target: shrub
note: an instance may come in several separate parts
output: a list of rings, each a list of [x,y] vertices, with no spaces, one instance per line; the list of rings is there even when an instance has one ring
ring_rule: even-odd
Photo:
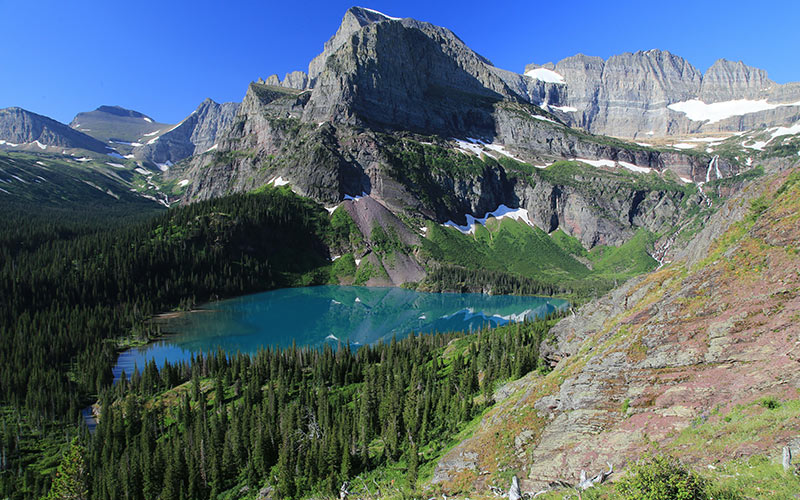
[[[759,404],[763,407],[771,410],[779,408],[781,405],[780,401],[773,396],[768,396],[759,400]]]
[[[666,455],[646,455],[630,468],[627,475],[618,482],[617,489],[624,500],[684,500],[707,499],[706,484],[702,478],[682,465],[676,458]]]

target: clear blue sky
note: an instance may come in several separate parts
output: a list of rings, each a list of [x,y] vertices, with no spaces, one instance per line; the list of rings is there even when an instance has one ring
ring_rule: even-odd
[[[475,50],[503,68],[521,72],[526,63],[556,61],[579,52],[604,57],[623,52],[659,48],[681,55],[703,72],[719,57],[739,61],[765,69],[776,82],[800,81],[800,2],[793,0],[746,2],[740,0],[610,1],[493,1],[377,0],[229,1],[225,2],[168,0],[152,1],[41,0],[37,1],[0,0],[2,62],[0,66],[0,107],[19,106],[68,123],[77,112],[91,110],[102,104],[115,104],[141,111],[162,122],[175,123],[187,116],[206,96],[219,102],[242,99],[248,82],[277,72],[281,77],[290,70],[303,70],[337,28],[346,9],[354,3],[398,17],[412,17],[450,28]]]

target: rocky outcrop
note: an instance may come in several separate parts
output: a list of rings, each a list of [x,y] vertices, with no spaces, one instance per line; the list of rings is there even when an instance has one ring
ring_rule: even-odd
[[[756,416],[764,411],[757,402],[768,395],[779,401],[796,400],[800,378],[796,369],[800,331],[792,319],[800,310],[798,256],[783,250],[800,240],[800,230],[792,221],[798,209],[796,182],[784,172],[745,188],[709,221],[702,233],[672,265],[632,281],[585,306],[553,327],[554,343],[542,345],[542,353],[555,369],[545,377],[532,373],[516,383],[515,390],[484,417],[473,437],[462,442],[444,457],[433,474],[446,490],[449,481],[458,475],[460,484],[471,474],[476,485],[503,467],[526,471],[522,490],[536,491],[554,481],[568,481],[581,470],[597,469],[607,462],[623,466],[657,443],[661,450],[678,455],[684,462],[701,467],[756,454],[773,456],[800,431],[796,421],[774,424],[767,419],[747,421],[748,433],[740,433],[741,422],[728,425],[737,410]],[[750,200],[763,196],[767,209],[752,211]],[[505,444],[516,436],[520,445],[510,450]],[[472,457],[469,463],[458,462],[463,455]],[[761,262],[757,270],[746,263]]]
[[[214,148],[218,137],[229,128],[239,108],[239,103],[227,103],[219,104],[210,99],[206,99],[197,109],[179,124],[165,132],[150,139],[147,143],[134,149],[134,154],[137,159],[149,161],[158,164],[172,164],[190,156],[203,153]]]
[[[3,142],[0,146],[15,148],[33,148],[45,149],[49,146],[59,149],[83,149],[99,153],[107,153],[109,150],[104,143],[55,120],[17,107],[0,109],[0,138]]]

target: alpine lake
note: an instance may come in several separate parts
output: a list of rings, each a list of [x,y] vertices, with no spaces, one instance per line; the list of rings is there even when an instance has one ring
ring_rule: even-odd
[[[389,342],[393,338],[400,339],[410,334],[468,331],[542,317],[569,306],[567,300],[530,296],[487,295],[474,293],[425,293],[406,289],[347,286],[318,286],[312,287],[281,289],[209,303],[194,311],[167,315],[156,319],[164,336],[146,346],[131,348],[121,353],[113,369],[115,381],[124,372],[128,377],[152,359],[160,368],[165,362],[188,361],[193,354],[215,352],[220,349],[228,354],[255,353],[260,349],[270,347],[307,346],[320,348],[328,343],[335,347],[347,344],[353,349],[380,341]]]

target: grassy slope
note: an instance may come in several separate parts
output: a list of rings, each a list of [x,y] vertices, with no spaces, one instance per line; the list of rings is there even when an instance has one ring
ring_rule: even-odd
[[[786,350],[794,350],[800,308],[796,300],[798,289],[797,259],[800,237],[800,170],[766,179],[767,192],[749,203],[747,215],[715,240],[706,259],[690,267],[678,262],[650,275],[626,293],[638,299],[621,314],[608,317],[596,332],[582,341],[576,354],[560,362],[556,369],[545,377],[529,373],[521,390],[487,412],[486,417],[460,451],[480,450],[480,467],[491,470],[487,476],[469,471],[449,484],[448,491],[476,498],[492,498],[482,485],[488,482],[507,489],[510,470],[525,479],[532,464],[518,462],[513,443],[522,430],[532,430],[539,437],[547,425],[532,407],[543,396],[558,394],[563,382],[579,380],[586,365],[615,352],[625,352],[632,365],[646,357],[651,349],[692,349],[695,340],[705,344],[709,323],[753,306],[729,332],[732,356],[730,377],[739,377],[735,380],[711,380],[732,398],[718,397],[719,404],[707,404],[707,409],[685,425],[648,442],[659,452],[672,455],[689,464],[709,482],[709,495],[714,498],[795,498],[800,488],[799,477],[784,473],[780,464],[780,448],[800,430],[800,390],[787,383],[796,373],[785,371]],[[700,402],[680,396],[671,403],[663,391],[689,396],[693,388],[720,364],[711,362],[687,367],[665,367],[655,370],[638,398],[621,400],[611,386],[595,419],[607,419],[605,430],[627,433],[649,419],[658,419],[658,413]],[[582,493],[582,498],[622,498],[612,483]],[[673,328],[677,328],[678,341],[671,336],[654,347],[652,338],[643,343],[642,336]],[[671,308],[678,304],[681,308],[669,314],[668,323],[647,321],[654,311]],[[613,452],[617,479],[626,473],[618,467],[626,458],[618,441]],[[576,498],[575,490],[560,490],[536,498]],[[567,437],[566,448],[593,438],[585,434]],[[768,390],[762,391],[749,390],[750,377]],[[635,380],[637,368],[619,374],[627,380]],[[692,332],[687,344],[668,344],[681,341],[681,332]],[[553,234],[566,247],[570,239]],[[599,455],[610,451],[593,448],[592,454]],[[661,373],[670,383],[658,381]]]
[[[616,281],[622,281],[632,276],[654,269],[658,263],[647,253],[654,240],[653,235],[645,230],[639,230],[632,239],[619,247],[600,246],[588,251],[583,248],[578,240],[559,230],[549,235],[540,229],[519,221],[505,219],[488,221],[487,227],[478,226],[474,235],[462,233],[456,229],[429,223],[426,237],[423,241],[423,254],[441,263],[461,266],[468,269],[498,271],[537,280],[544,283],[582,285],[593,283],[600,288],[608,288]],[[591,269],[578,259],[591,264]]]

